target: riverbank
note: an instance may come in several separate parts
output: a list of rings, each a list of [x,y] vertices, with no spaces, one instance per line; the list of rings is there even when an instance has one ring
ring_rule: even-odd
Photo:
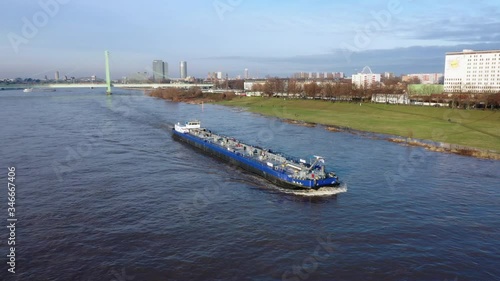
[[[387,137],[388,140],[407,145],[421,146],[431,150],[454,153],[483,158],[500,159],[500,112],[496,111],[466,110],[461,110],[445,108],[394,105],[363,103],[335,103],[316,100],[287,100],[280,98],[243,97],[227,101],[218,102],[218,104],[241,107],[253,112],[269,116],[274,116],[292,122],[307,125],[321,124],[333,131],[369,132],[400,137]]]

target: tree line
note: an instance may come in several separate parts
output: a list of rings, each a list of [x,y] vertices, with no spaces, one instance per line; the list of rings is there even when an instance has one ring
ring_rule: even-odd
[[[289,79],[271,78],[260,84],[254,84],[251,91],[260,92],[267,96],[281,96],[305,98],[305,97],[314,98],[332,99],[337,100],[361,100],[370,99],[373,94],[404,94],[404,89],[398,84],[383,85],[382,83],[376,83],[369,87],[358,87],[349,81],[342,80],[334,81],[312,81],[303,83],[295,79]]]
[[[338,101],[370,101],[373,95],[397,96],[408,93],[408,85],[413,81],[404,82],[398,77],[383,79],[381,83],[375,83],[368,87],[359,87],[348,80],[326,81],[328,80],[306,82],[295,79],[283,79],[276,77],[267,79],[264,83],[257,83],[252,86],[252,92],[260,92],[269,97],[276,96],[295,98],[311,98]],[[411,96],[410,99],[418,101],[441,103],[447,103],[450,107],[457,108],[500,108],[500,93],[494,93],[489,91],[484,93],[472,93],[438,94],[429,94],[421,96]]]
[[[159,88],[149,92],[148,93],[149,96],[163,99],[170,100],[176,102],[215,102],[225,100],[229,100],[233,99],[236,95],[232,92],[218,93],[210,93],[204,92],[198,87],[191,87],[187,89],[171,88]]]

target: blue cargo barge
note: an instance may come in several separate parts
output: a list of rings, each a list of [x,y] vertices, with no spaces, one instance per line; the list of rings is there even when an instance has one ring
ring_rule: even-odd
[[[187,143],[210,155],[235,165],[260,176],[275,184],[286,188],[301,189],[318,189],[322,187],[330,187],[339,185],[338,178],[335,173],[326,171],[324,164],[325,162],[323,157],[315,156],[313,160],[309,162],[303,159],[296,161],[274,152],[255,146],[242,143],[233,138],[216,134],[206,129],[202,128],[199,121],[192,121],[182,125],[179,123],[174,126],[173,131],[173,135],[174,139]]]

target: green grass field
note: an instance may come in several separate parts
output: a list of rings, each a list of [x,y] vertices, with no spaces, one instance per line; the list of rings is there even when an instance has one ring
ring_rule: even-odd
[[[485,149],[500,151],[500,112],[487,110],[460,110],[445,108],[394,105],[363,103],[363,105],[351,103],[334,103],[316,100],[286,100],[278,98],[243,97],[219,103],[223,105],[243,107],[253,112],[276,117],[328,125],[343,126],[358,130],[431,140]]]

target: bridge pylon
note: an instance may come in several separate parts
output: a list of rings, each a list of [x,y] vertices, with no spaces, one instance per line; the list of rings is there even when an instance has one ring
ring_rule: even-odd
[[[105,56],[106,74],[106,83],[107,89],[106,93],[107,95],[111,95],[112,94],[111,89],[111,81],[110,74],[109,57],[109,51],[106,50],[105,52]]]

